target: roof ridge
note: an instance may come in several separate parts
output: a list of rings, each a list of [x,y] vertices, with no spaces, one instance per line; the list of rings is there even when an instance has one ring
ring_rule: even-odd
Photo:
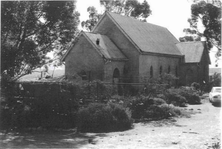
[[[104,13],[108,15],[106,16],[109,16],[112,21],[113,19],[114,24],[116,24],[118,28],[122,31],[123,35],[124,33],[127,38],[128,38],[138,51],[139,52],[141,52],[141,50],[137,44],[133,41],[134,40],[130,38],[130,37],[124,30],[121,26],[113,17],[110,13],[112,13],[107,11]]]
[[[178,44],[182,43],[186,44],[195,43],[203,43],[203,41],[187,41],[185,42],[180,42],[176,44]]]
[[[137,19],[130,16],[127,16],[123,15],[113,12],[106,11],[106,13],[110,13],[121,16],[122,17],[129,18],[138,22],[146,24],[147,23],[147,24],[159,27],[163,28],[168,30],[166,27],[154,24],[149,22],[143,22]]]

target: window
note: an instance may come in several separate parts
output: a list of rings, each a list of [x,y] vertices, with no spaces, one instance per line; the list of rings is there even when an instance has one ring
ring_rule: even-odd
[[[168,74],[169,74],[171,70],[170,66],[168,66]]]
[[[82,71],[81,74],[82,80],[87,80],[87,75],[85,71]]]
[[[115,84],[119,83],[120,73],[118,68],[115,68],[113,74],[113,83]]]
[[[153,67],[151,65],[150,70],[150,78],[154,77],[153,76]]]
[[[120,73],[118,68],[115,68],[113,74],[113,78],[119,78],[120,77]]]
[[[162,73],[162,66],[160,66],[159,74],[161,75]]]
[[[175,76],[178,77],[178,69],[176,65],[175,72]]]

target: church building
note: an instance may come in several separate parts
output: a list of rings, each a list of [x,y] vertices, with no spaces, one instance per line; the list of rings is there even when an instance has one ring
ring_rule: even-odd
[[[167,28],[145,22],[142,22],[133,18],[106,11],[91,32],[85,32],[83,31],[78,35],[77,40],[67,51],[61,60],[65,61],[65,74],[68,80],[76,79],[77,76],[84,80],[90,81],[99,79],[105,82],[119,82],[124,79],[129,83],[139,83],[143,82],[144,78],[155,78],[165,73],[169,73],[174,75],[179,78],[179,83],[182,85],[189,85],[194,82],[200,83],[204,82],[208,82],[208,78],[210,60],[207,49],[204,42],[200,41],[190,42],[179,42]]]

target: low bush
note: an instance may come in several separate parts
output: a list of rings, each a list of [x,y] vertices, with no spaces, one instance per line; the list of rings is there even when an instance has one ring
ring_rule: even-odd
[[[0,126],[1,124],[1,129],[5,129],[10,130],[16,129],[18,130],[30,128],[40,128],[53,129],[60,128],[64,129],[69,128],[74,128],[76,125],[76,114],[78,110],[79,106],[78,101],[65,91],[62,88],[58,96],[49,91],[54,89],[49,87],[48,90],[44,96],[33,98],[35,97],[27,97],[25,98],[21,96],[16,96],[13,94],[4,96],[4,100],[1,101],[0,117],[1,119]]]
[[[201,102],[201,100],[199,96],[197,91],[196,90],[192,90],[192,88],[180,87],[182,88],[172,88],[167,90],[165,94],[167,102],[170,103],[174,104],[176,106],[182,106],[182,107],[186,105],[186,103],[191,104],[200,104]]]
[[[178,95],[178,90],[174,89],[169,89],[165,94],[167,102],[169,103],[167,104],[172,104],[176,106],[185,107],[187,102],[186,98],[182,96],[179,94]]]
[[[165,100],[161,98],[149,98],[145,96],[138,96],[140,97],[135,97],[129,101],[132,101],[130,102],[129,102],[128,106],[132,113],[132,118],[136,119],[137,120],[143,120],[147,119],[152,120],[169,118],[170,117],[177,116],[181,115],[181,111],[180,109],[175,107],[171,104],[167,104]],[[163,97],[162,94],[161,97]],[[185,100],[184,97],[183,100]]]
[[[181,113],[180,109],[177,108],[172,105],[164,104],[160,105],[153,105],[151,106],[145,111],[144,116],[143,118],[148,119],[155,120],[169,118],[169,117],[173,117],[181,115]]]
[[[130,99],[129,100],[127,106],[131,110],[132,114],[132,118],[137,119],[141,119],[139,118],[143,117],[144,113],[148,107],[154,104],[154,101],[150,98],[149,98],[146,96],[137,96],[139,97],[134,97]]]
[[[130,118],[127,114],[125,109],[121,106],[117,104],[112,103],[108,104],[97,103],[93,103],[89,105],[85,108],[79,110],[78,115],[78,121],[77,128],[78,126],[78,131],[83,132],[101,132],[120,131],[132,128],[131,127],[132,122]]]
[[[4,129],[20,129],[18,130],[29,128],[37,128],[39,127],[47,129],[64,128],[62,129],[70,128],[74,128],[76,125],[76,114],[78,110],[78,107],[75,101],[62,99],[58,101],[51,102],[50,100],[46,99],[34,99],[31,101],[27,101],[15,100],[14,98],[15,102],[10,104],[6,103],[7,104],[1,106],[1,128]]]
[[[159,105],[166,104],[166,101],[164,99],[160,98],[154,98],[152,99],[153,101],[154,106],[155,105]]]
[[[182,88],[177,89],[179,94],[184,97],[186,98],[188,104],[200,104],[201,102],[201,100],[199,96],[197,91],[193,90],[190,88],[180,87]]]
[[[196,90],[199,90],[200,88],[200,84],[195,82],[194,81],[191,85],[192,88]]]

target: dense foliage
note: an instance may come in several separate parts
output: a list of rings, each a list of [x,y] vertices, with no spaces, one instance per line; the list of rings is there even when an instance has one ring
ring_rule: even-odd
[[[132,128],[131,127],[132,122],[128,116],[125,109],[121,106],[120,105],[111,103],[109,104],[94,103],[87,106],[88,107],[79,110],[78,115],[78,131],[85,132],[101,132],[118,131],[122,131],[128,129]]]
[[[209,84],[212,86],[210,87],[217,86],[221,86],[221,73],[214,73],[211,77]]]
[[[165,94],[167,102],[176,106],[185,107],[187,103],[187,102],[186,98],[180,95],[177,91],[178,90],[173,89],[169,89]]]
[[[216,58],[217,58],[221,56],[221,2],[219,1],[214,1],[210,2],[202,0],[195,0],[191,7],[191,18],[188,19],[189,25],[190,23],[190,28],[187,28],[183,30],[188,34],[185,36],[180,38],[181,43],[182,42],[191,41],[200,41],[201,37],[205,37],[206,39],[207,47],[209,51],[213,46],[214,46],[218,48],[218,53],[217,51]],[[204,27],[203,32],[200,27],[199,22],[201,22]]]
[[[110,86],[101,82],[91,82],[83,85],[64,82],[46,82],[42,83],[38,82],[34,83],[10,83],[6,81],[4,83],[6,88],[1,88],[4,94],[1,99],[1,107],[0,112],[1,124],[1,128],[6,129],[41,128],[47,129],[58,128],[72,128],[77,126],[79,131],[84,132],[96,132],[119,131],[129,129],[132,123],[131,118],[136,121],[151,120],[158,120],[183,115],[183,111],[176,106],[186,106],[186,104],[200,104],[200,99],[198,95],[199,92],[193,87],[169,88],[169,86],[159,84],[158,85],[153,82],[154,89],[148,89],[147,92],[141,92],[142,94],[138,96],[117,96],[116,88],[114,86]],[[198,87],[194,82],[193,86]],[[147,94],[149,90],[152,94]]]
[[[116,90],[108,86],[105,86],[100,82],[95,81],[81,85],[64,82],[16,82],[8,82],[8,80],[2,79],[1,86],[2,84],[1,93],[0,120],[0,128],[7,129],[39,128],[49,129],[58,128],[74,128],[76,125],[77,112],[80,106],[86,105],[90,102],[94,102],[107,103],[113,93],[111,92]]]
[[[75,2],[71,1],[2,1],[1,4],[1,55],[1,74],[7,75],[11,80],[16,80],[22,76],[31,73],[31,71],[49,62],[46,56],[47,53],[53,50],[58,50],[61,54],[65,47],[67,47],[75,36],[75,35],[79,21],[79,13],[75,11]]]
[[[131,110],[132,118],[136,119],[137,120],[154,120],[163,119],[176,116],[180,116],[182,113],[179,109],[175,107],[171,104],[166,104],[166,102],[164,99],[158,98],[150,98],[146,96],[140,96],[130,99],[130,100],[128,104],[129,109]]]
[[[165,94],[169,103],[175,103],[175,105],[180,106],[184,106],[187,104],[185,103],[192,104],[201,104],[201,100],[199,96],[199,91],[192,89],[194,88],[186,87],[182,87],[178,88],[172,88],[167,90],[166,94]]]
[[[1,122],[1,129],[12,129],[12,130],[16,129],[39,128],[49,129],[60,128],[74,128],[76,125],[76,114],[79,108],[79,101],[75,97],[70,87],[66,85],[62,86],[58,84],[34,84],[36,85],[30,84],[23,84],[24,90],[19,90],[16,86],[20,84],[8,84],[7,90],[3,91],[8,96],[3,96],[1,100],[0,114]],[[32,95],[35,94],[35,96]]]

